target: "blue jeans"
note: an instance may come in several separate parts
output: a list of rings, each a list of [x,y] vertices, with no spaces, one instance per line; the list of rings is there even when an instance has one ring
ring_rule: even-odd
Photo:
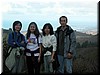
[[[68,59],[63,57],[65,56],[57,55],[58,56],[58,60],[60,65],[58,69],[58,72],[63,73],[64,73],[64,67],[66,67],[66,69],[65,69],[67,73],[70,73],[71,75],[72,71],[72,59]]]
[[[51,59],[51,55],[48,55],[44,56],[44,65],[45,73],[49,73],[53,72],[52,63],[50,63]]]

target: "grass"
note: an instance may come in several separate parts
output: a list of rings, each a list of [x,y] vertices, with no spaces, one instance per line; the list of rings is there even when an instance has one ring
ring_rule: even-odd
[[[94,74],[93,73],[95,74],[99,72],[99,67],[98,69],[99,63],[99,58],[98,54],[99,56],[98,52],[98,48],[96,47],[91,47],[89,48],[83,48],[77,49],[77,58],[74,62],[73,65],[74,63],[73,68],[73,72],[76,73],[85,74],[90,73]]]

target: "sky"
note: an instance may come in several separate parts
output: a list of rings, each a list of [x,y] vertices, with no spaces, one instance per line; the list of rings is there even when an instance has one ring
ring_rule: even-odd
[[[97,21],[98,9],[97,2],[98,4],[99,0],[2,0],[1,2],[2,18],[1,20],[2,24],[2,28],[7,29],[12,28],[12,26],[13,22],[17,20],[21,21],[23,25],[22,30],[22,31],[26,31],[30,22],[36,22],[38,26],[39,30],[41,30],[42,29],[44,24],[47,23],[51,23],[55,31],[57,27],[60,26],[59,21],[59,17],[63,15],[68,17],[68,25],[69,25],[75,30],[84,32],[97,31],[97,23],[98,25]]]
[[[63,15],[68,17],[68,25],[69,25],[75,30],[88,33],[93,33],[91,34],[97,33],[98,29],[98,4],[99,0],[0,0],[0,27],[6,29],[12,28],[12,26],[13,22],[17,20],[21,21],[23,26],[22,27],[22,31],[26,31],[30,22],[36,22],[38,26],[39,30],[41,30],[42,29],[44,24],[47,23],[51,23],[55,31],[57,27],[60,26],[59,21],[59,17]],[[3,46],[0,46],[0,50],[1,52],[1,47]],[[0,62],[0,66],[2,65]],[[2,55],[1,53],[0,55]],[[1,60],[1,56],[0,58]],[[1,74],[1,70],[0,72]],[[1,34],[1,31],[0,33]],[[1,35],[0,36],[1,38]],[[0,40],[1,42],[1,39]]]

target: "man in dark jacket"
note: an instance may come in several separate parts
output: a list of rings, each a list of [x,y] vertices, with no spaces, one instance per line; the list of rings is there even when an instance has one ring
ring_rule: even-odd
[[[61,25],[62,26],[58,27],[55,33],[55,34],[57,38],[57,52],[58,60],[60,65],[58,69],[58,73],[64,73],[64,70],[66,70],[66,72],[71,74],[72,72],[72,63],[74,56],[75,58],[75,52],[76,54],[75,50],[76,44],[76,36],[74,31],[68,24],[67,26],[68,20],[66,16],[61,16],[59,19],[59,21]],[[66,69],[63,68],[66,67]]]

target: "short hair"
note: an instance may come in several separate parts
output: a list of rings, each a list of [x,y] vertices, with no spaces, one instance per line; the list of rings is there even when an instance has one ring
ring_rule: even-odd
[[[20,24],[21,28],[20,27],[20,31],[22,27],[22,23],[19,21],[15,21],[13,24],[13,31],[15,31],[15,26],[18,24]]]
[[[65,16],[61,16],[59,19],[60,22],[61,20],[61,18],[66,18],[66,23],[68,23],[68,18]]]
[[[50,30],[50,35],[53,35],[54,34],[52,25],[50,23],[46,23],[43,27],[42,31],[44,36],[47,34],[44,32],[44,31],[47,26],[48,26],[48,27]]]

